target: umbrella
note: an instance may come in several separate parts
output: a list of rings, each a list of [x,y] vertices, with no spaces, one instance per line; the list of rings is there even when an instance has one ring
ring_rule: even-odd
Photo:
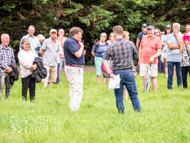
[[[149,85],[150,78],[151,72],[151,63],[150,66],[148,70],[148,74],[145,88],[145,92],[148,93]]]

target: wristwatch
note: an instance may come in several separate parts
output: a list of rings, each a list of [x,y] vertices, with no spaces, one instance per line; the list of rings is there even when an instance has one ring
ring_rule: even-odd
[[[109,76],[113,73],[112,72],[108,74]]]

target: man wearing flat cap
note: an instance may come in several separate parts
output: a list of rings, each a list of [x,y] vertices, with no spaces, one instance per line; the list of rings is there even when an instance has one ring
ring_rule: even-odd
[[[139,58],[140,72],[140,76],[142,76],[143,80],[144,89],[145,87],[148,74],[148,70],[151,63],[151,72],[150,76],[153,90],[155,93],[157,89],[157,82],[156,78],[158,74],[158,58],[161,54],[161,47],[162,49],[161,41],[159,38],[154,35],[154,30],[155,30],[154,26],[151,25],[147,27],[147,35],[145,36],[143,36],[140,46],[139,51]]]
[[[48,84],[49,81],[49,86],[52,86],[52,83],[55,82],[56,82],[57,74],[57,65],[58,63],[57,58],[58,52],[59,52],[61,48],[59,42],[56,40],[57,36],[57,30],[55,29],[51,29],[49,35],[50,33],[50,37],[48,39],[44,40],[42,47],[42,51],[41,49],[40,53],[43,58],[43,62],[44,66],[47,70],[47,76],[44,80],[43,78],[44,87],[45,89]]]

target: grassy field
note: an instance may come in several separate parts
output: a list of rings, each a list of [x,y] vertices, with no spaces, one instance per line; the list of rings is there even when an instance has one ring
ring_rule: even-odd
[[[170,143],[190,142],[190,90],[184,92],[182,87],[177,87],[176,78],[174,81],[173,90],[169,90],[166,88],[167,80],[164,74],[160,74],[157,79],[158,81],[158,89],[157,93],[153,93],[151,85],[148,94],[145,95],[142,84],[142,78],[137,75],[136,79],[139,97],[142,109],[142,113],[138,113],[134,112],[130,99],[124,102],[126,111],[125,114],[118,114],[115,102],[115,98],[113,90],[108,90],[106,85],[102,83],[98,84],[95,81],[95,72],[84,72],[84,90],[83,97],[79,112],[71,112],[69,108],[69,86],[68,81],[66,81],[63,74],[61,74],[61,84],[44,89],[42,83],[37,84],[36,95],[36,100],[33,102],[21,100],[21,80],[17,81],[12,89],[11,99],[7,100],[4,99],[5,94],[0,102],[0,143],[23,143],[28,142],[37,143],[41,143],[45,142],[50,143],[62,142],[75,143],[81,142],[88,143],[156,143],[161,143],[165,142]]]

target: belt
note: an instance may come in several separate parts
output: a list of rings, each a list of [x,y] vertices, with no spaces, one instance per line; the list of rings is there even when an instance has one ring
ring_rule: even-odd
[[[78,67],[83,68],[85,66],[77,65],[72,65],[66,64],[66,66],[74,67]]]
[[[124,68],[126,69],[122,69],[112,70],[115,71],[122,71],[127,70],[134,71],[130,68]]]

